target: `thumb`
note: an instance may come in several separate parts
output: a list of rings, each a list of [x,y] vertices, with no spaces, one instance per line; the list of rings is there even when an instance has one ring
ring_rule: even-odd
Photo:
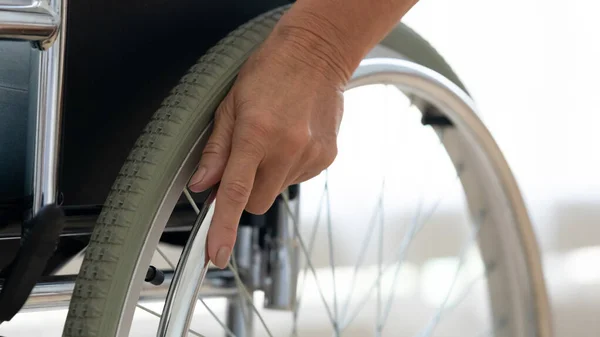
[[[189,189],[193,192],[201,192],[206,190],[220,181],[230,154],[233,131],[235,119],[234,112],[234,100],[230,93],[221,103],[215,114],[214,128],[203,151],[201,159],[197,170],[190,180],[189,185]]]

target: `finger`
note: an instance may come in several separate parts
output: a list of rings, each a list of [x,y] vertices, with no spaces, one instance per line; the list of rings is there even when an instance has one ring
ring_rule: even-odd
[[[190,180],[189,187],[192,192],[201,192],[205,190],[219,182],[223,174],[231,149],[231,141],[235,119],[234,116],[234,101],[231,95],[228,95],[220,105],[215,114],[215,121],[214,128],[205,147],[197,170]]]
[[[267,212],[284,186],[286,179],[294,161],[293,158],[280,158],[271,159],[262,163],[258,170],[255,180],[254,188],[246,206],[245,210],[250,213],[257,215],[263,214]]]
[[[217,194],[214,214],[208,236],[208,253],[211,260],[217,267],[225,268],[229,260],[236,237],[238,224],[242,213],[245,208],[253,188],[257,170],[264,156],[264,152],[256,139],[248,136],[245,130],[238,133],[234,132],[232,148]]]

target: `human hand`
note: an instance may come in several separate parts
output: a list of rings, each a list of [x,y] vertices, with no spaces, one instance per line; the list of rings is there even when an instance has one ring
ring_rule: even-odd
[[[336,139],[343,112],[343,92],[348,76],[331,63],[330,56],[318,53],[288,31],[287,34],[272,34],[257,52],[252,55],[242,68],[231,90],[216,111],[214,129],[203,152],[199,168],[190,181],[189,188],[195,192],[201,192],[220,182],[217,192],[215,210],[208,236],[208,256],[215,265],[221,268],[226,267],[236,238],[237,227],[243,210],[255,214],[263,214],[269,209],[278,195],[290,185],[305,181],[317,175],[332,163],[337,153]]]

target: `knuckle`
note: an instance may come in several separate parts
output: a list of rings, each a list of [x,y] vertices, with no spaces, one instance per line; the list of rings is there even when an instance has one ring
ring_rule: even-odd
[[[231,94],[229,94],[220,104],[216,110],[215,113],[215,122],[217,123],[228,122],[232,122],[233,120],[233,99],[231,98]]]
[[[315,143],[308,151],[308,162],[313,163],[315,162],[319,162],[319,160],[322,154],[323,149],[322,147],[319,143]]]
[[[230,124],[232,124],[233,120],[233,119],[227,111],[223,109],[219,109],[215,111],[214,120],[214,126],[218,126],[225,123]]]
[[[261,118],[255,117],[257,118],[249,118],[239,121],[246,131],[245,134],[249,137],[266,139],[272,136],[273,130],[272,123],[265,117],[261,115]]]
[[[310,148],[308,155],[308,162],[313,164],[314,168],[320,170],[325,169],[331,165],[334,161],[337,156],[338,151],[337,146],[335,143],[336,142],[328,144],[316,143]]]
[[[252,158],[263,158],[266,154],[267,151],[263,141],[259,139],[248,136],[240,137],[239,142],[239,146],[238,150],[246,156]]]
[[[247,202],[251,193],[251,189],[248,184],[240,181],[231,181],[224,184],[223,189],[223,193],[226,198],[233,202],[237,204],[243,204]]]
[[[222,155],[228,152],[228,148],[220,142],[216,141],[208,141],[203,150],[203,155]]]
[[[230,104],[228,99],[224,99],[218,107],[215,112],[215,119],[219,122],[222,118],[227,117],[230,110],[229,108],[231,104]]]
[[[265,155],[267,151],[267,145],[272,139],[272,131],[265,123],[251,122],[244,122],[244,131],[240,133],[239,140],[240,150],[244,151],[245,154],[260,157]]]
[[[333,147],[331,151],[329,152],[328,159],[326,162],[326,166],[329,167],[334,162],[337,157],[338,151],[337,147]]]
[[[337,157],[338,153],[338,149],[337,142],[333,142],[330,147],[329,155],[332,160],[333,160]]]
[[[338,152],[338,150],[336,142],[332,142],[334,143],[328,144],[325,148],[322,155],[321,156],[323,167],[326,168],[330,166],[335,160],[337,156]]]
[[[294,137],[295,143],[298,144],[302,146],[306,146],[306,144],[309,144],[312,140],[312,138],[310,130],[306,129],[301,129],[301,131],[295,134]]]
[[[286,135],[287,144],[288,150],[293,151],[299,151],[305,149],[312,141],[310,130],[302,128],[297,129],[293,132],[289,132],[288,130],[283,131]]]

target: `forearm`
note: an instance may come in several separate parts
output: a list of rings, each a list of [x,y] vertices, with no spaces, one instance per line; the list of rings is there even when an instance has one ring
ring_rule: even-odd
[[[418,0],[299,0],[282,19],[276,29],[275,34],[281,35],[302,45],[306,49],[306,53],[316,54],[332,70],[347,80],[363,58],[400,20]]]

